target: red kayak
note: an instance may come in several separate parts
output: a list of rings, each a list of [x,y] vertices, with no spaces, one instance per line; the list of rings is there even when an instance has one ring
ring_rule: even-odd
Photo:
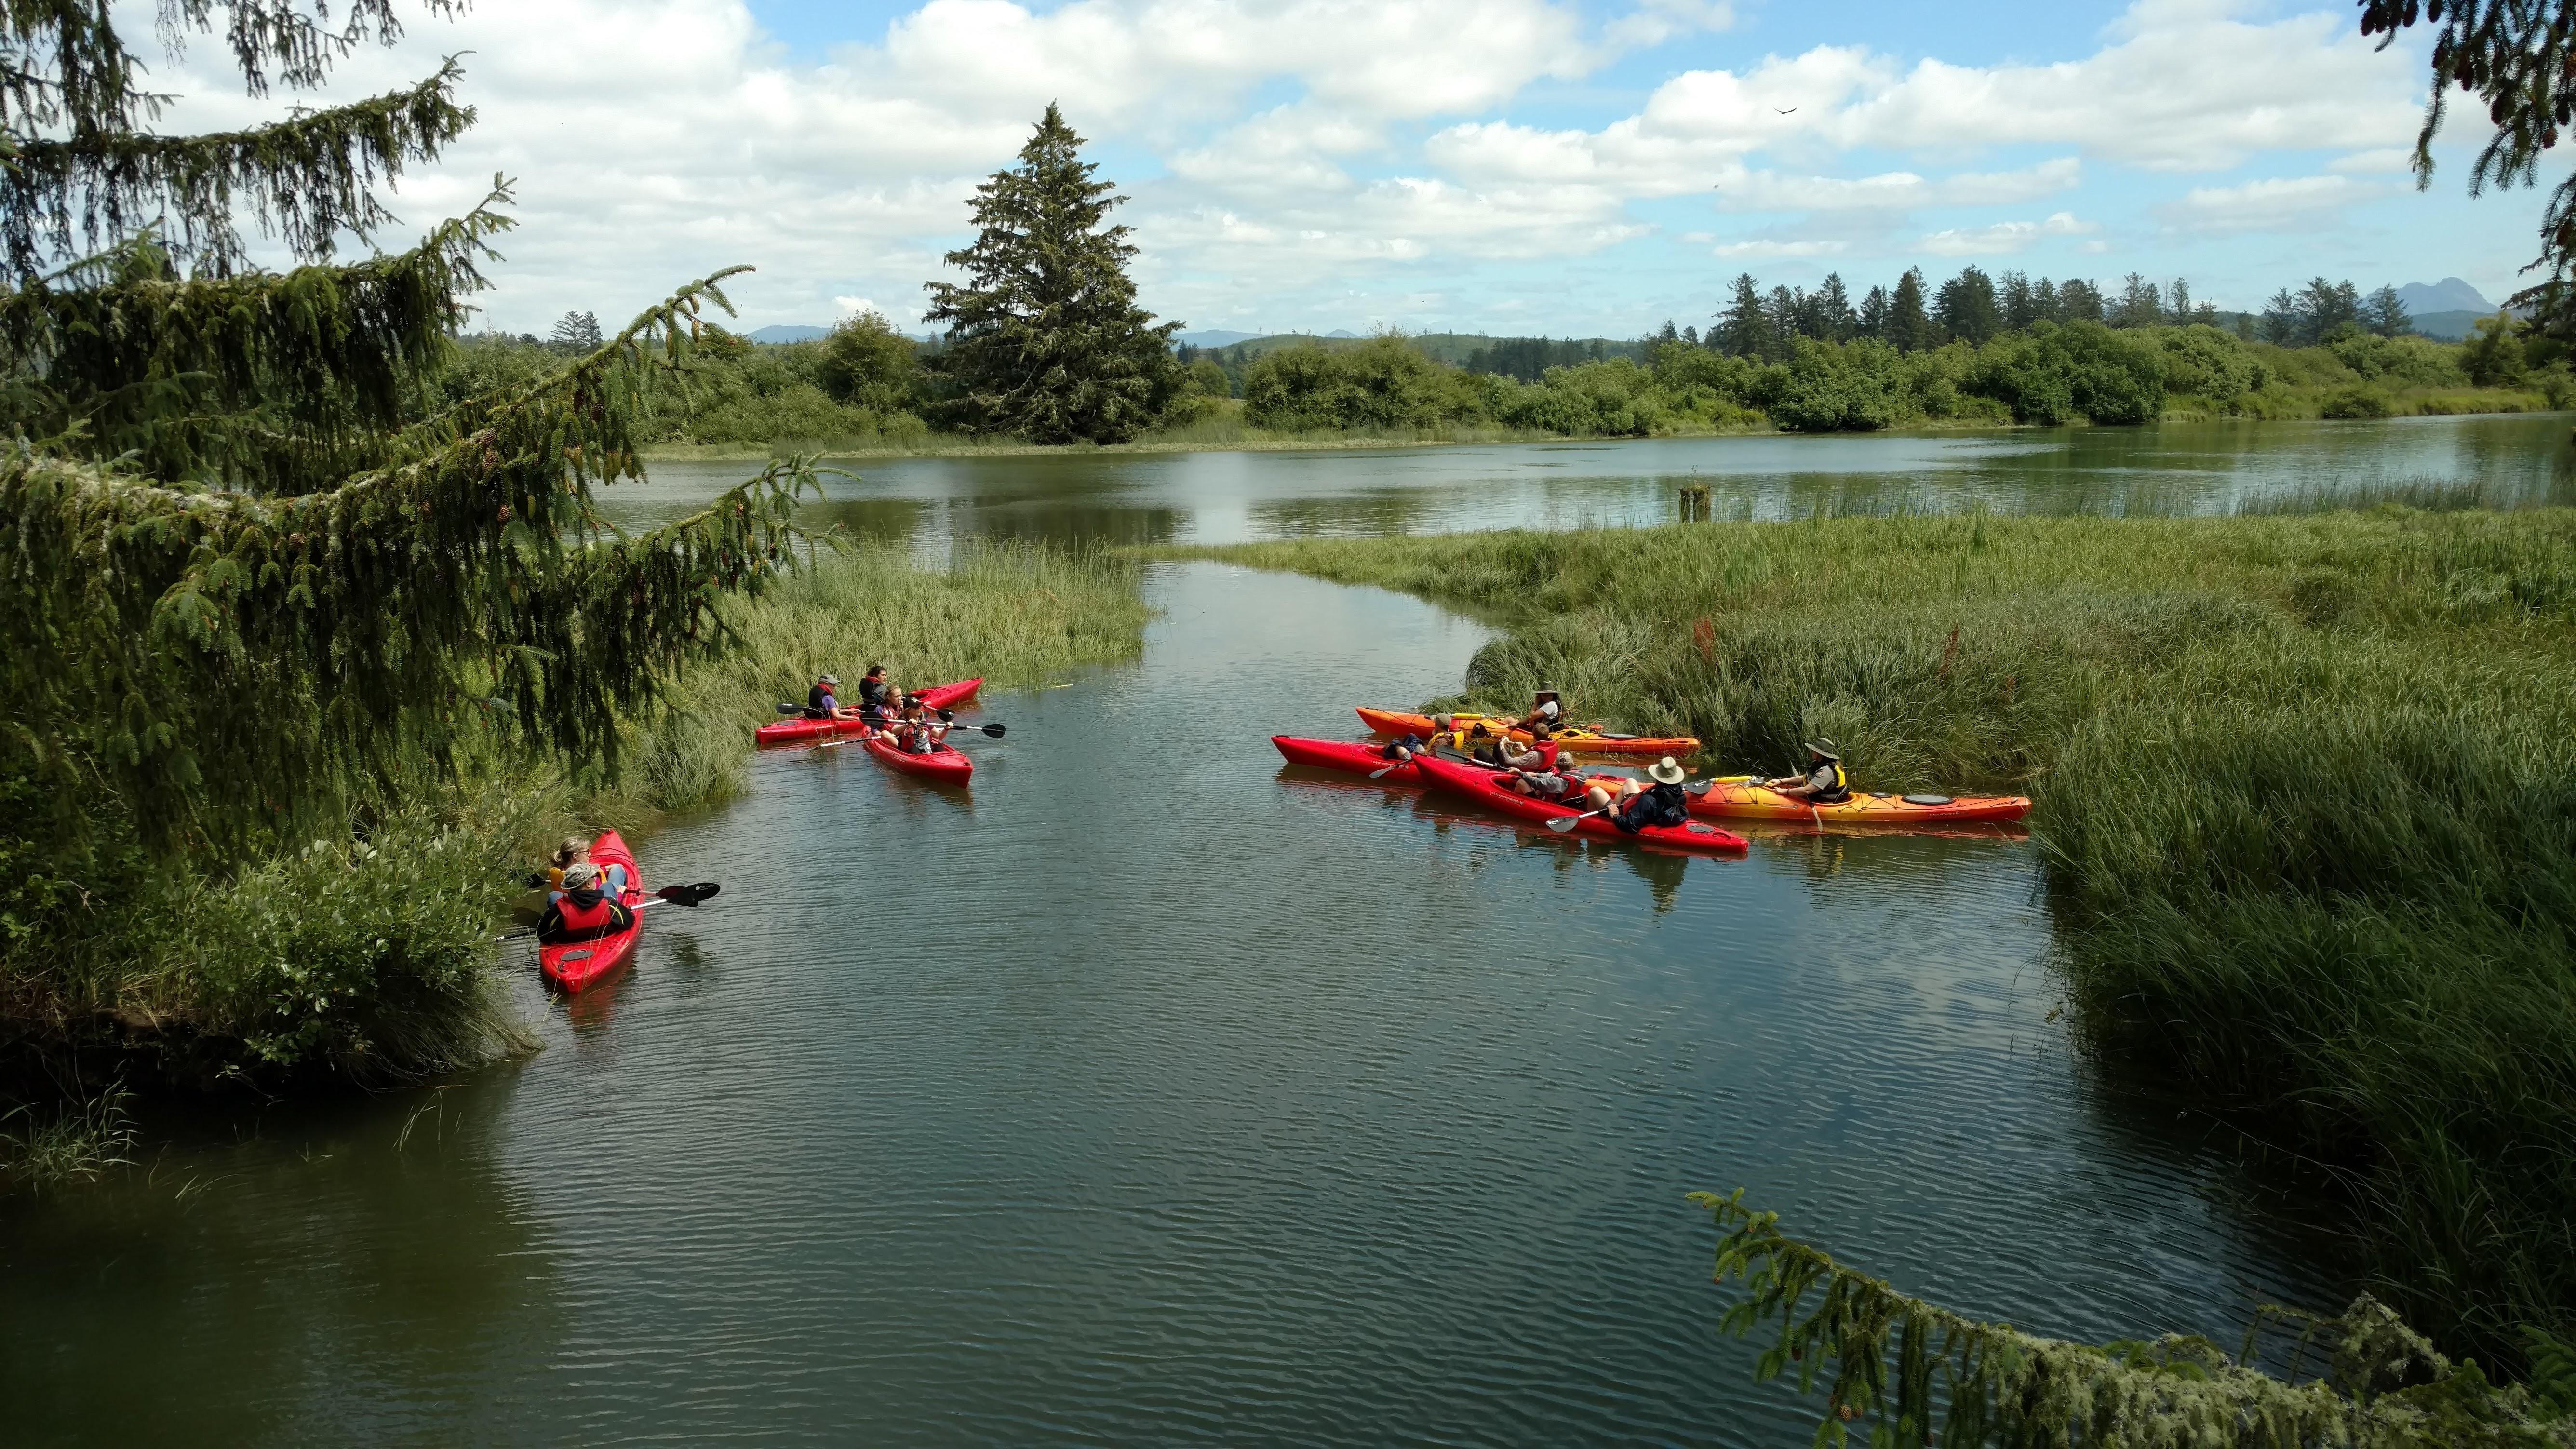
[[[646,898],[638,864],[620,835],[611,829],[598,836],[588,852],[589,860],[601,866],[621,865],[629,875],[621,900],[633,913],[633,923],[628,930],[587,940],[539,945],[539,966],[544,977],[568,993],[578,993],[628,962],[638,940],[645,913],[636,907]]]
[[[1433,757],[1417,757],[1416,767],[1428,782],[1518,818],[1538,823],[1583,813],[1579,807],[1546,802],[1516,793],[1502,785],[1511,776],[1485,768],[1464,766]],[[1734,833],[1696,821],[1682,826],[1649,826],[1631,834],[1599,816],[1589,816],[1576,822],[1573,833],[1604,839],[1627,839],[1666,848],[1702,852],[1745,852],[1750,843]]]
[[[755,743],[763,746],[827,738],[839,734],[864,734],[870,727],[861,720],[782,719],[755,729]],[[977,677],[920,692],[927,708],[934,710],[953,707],[974,698],[984,679]]]
[[[1272,742],[1289,764],[1360,774],[1392,786],[1420,786],[1428,783],[1410,764],[1391,761],[1383,754],[1384,746],[1363,742],[1348,742],[1273,735]]]
[[[1417,786],[1427,783],[1410,762],[1398,763],[1385,758],[1382,746],[1368,744],[1273,735],[1272,742],[1287,763],[1372,776],[1390,786]]]
[[[931,753],[923,754],[904,751],[895,744],[889,732],[867,734],[863,741],[869,753],[891,768],[944,785],[964,786],[969,783],[974,768],[972,760],[943,741],[936,743]]]

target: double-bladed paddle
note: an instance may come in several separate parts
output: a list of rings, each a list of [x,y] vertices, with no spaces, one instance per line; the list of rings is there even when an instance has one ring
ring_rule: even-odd
[[[979,725],[953,726],[951,732],[956,728],[963,728],[970,732],[979,732],[988,737],[1000,739],[1006,735],[1006,725],[996,722]],[[868,738],[867,734],[856,734],[818,743],[814,748],[818,750],[834,748]]]
[[[697,884],[667,886],[653,892],[653,898],[637,902],[627,908],[631,911],[640,911],[656,904],[666,903],[692,909],[719,894],[722,888],[719,882],[702,882]],[[504,933],[493,938],[497,942],[525,939],[539,933],[532,927]]]

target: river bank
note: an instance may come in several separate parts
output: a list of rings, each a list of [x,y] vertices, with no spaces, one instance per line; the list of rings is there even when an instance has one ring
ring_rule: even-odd
[[[1515,631],[1478,651],[1457,700],[1509,705],[1548,679],[1588,713],[1646,732],[1699,734],[1718,765],[1783,770],[1816,733],[1841,739],[1861,785],[1877,789],[2025,789],[2035,797],[2070,1004],[2113,1067],[2181,1081],[2288,1150],[2337,1163],[2355,1194],[2378,1274],[2416,1322],[2492,1361],[2514,1359],[2523,1322],[2565,1326],[2576,1314],[2576,1247],[2563,1206],[2576,1192],[2576,911],[2563,892],[2576,864],[2563,824],[2576,810],[2576,511],[2426,513],[2386,506],[2373,512],[2227,519],[1841,518],[1783,524],[1268,543],[1169,552],[1398,589],[1508,622]]]
[[[1634,440],[1814,435],[1778,425],[1757,410],[1723,420],[1686,420],[1631,432],[1567,432],[1477,424],[1428,424],[1417,427],[1270,429],[1244,423],[1238,407],[1219,417],[1113,444],[1041,445],[1014,438],[928,432],[815,438],[784,437],[764,443],[663,441],[642,452],[650,462],[757,462],[801,453],[841,460],[1002,457],[1074,457],[1216,452],[1279,452],[1457,446],[1506,443],[1608,443]],[[2549,397],[2515,388],[2416,388],[2337,412],[2335,390],[2320,387],[2272,398],[2262,411],[2230,412],[2196,402],[2164,410],[2159,423],[2369,421],[2393,418],[2504,416],[2553,411]],[[2009,415],[1972,414],[1946,420],[1916,419],[1900,427],[1844,430],[1841,436],[1879,434],[1937,436],[1981,432],[2049,432],[2090,423],[2015,423]]]
[[[90,1176],[134,1147],[126,1093],[252,1084],[277,1092],[416,1080],[519,1051],[531,1041],[489,937],[522,892],[518,876],[566,830],[642,830],[728,799],[743,786],[753,728],[827,669],[852,681],[871,662],[914,684],[984,673],[997,688],[1042,684],[1073,668],[1133,656],[1146,618],[1135,565],[1100,554],[997,543],[958,548],[943,567],[924,567],[906,550],[864,544],[840,552],[827,548],[759,598],[726,601],[727,648],[685,671],[657,708],[629,720],[618,771],[516,764],[482,747],[461,753],[447,778],[423,765],[409,789],[357,804],[342,838],[288,843],[249,862],[153,861],[131,846],[103,851],[87,878],[22,883],[0,952],[0,1179]]]

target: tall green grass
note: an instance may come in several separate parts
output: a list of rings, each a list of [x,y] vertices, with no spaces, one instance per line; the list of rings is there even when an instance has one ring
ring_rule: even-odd
[[[1518,705],[1542,678],[1560,685],[1577,711],[1646,731],[1696,733],[1724,767],[1780,769],[1818,732],[1840,739],[1859,784],[1874,789],[2023,789],[2034,795],[2072,1004],[2114,1064],[2196,1089],[2351,1175],[2379,1274],[2416,1321],[2494,1361],[2518,1353],[2517,1324],[2576,1320],[2576,510],[2423,513],[2385,505],[2367,512],[2220,519],[1882,518],[1256,545],[1207,551],[1231,561],[1407,590],[1515,625],[1472,660],[1464,701]]]

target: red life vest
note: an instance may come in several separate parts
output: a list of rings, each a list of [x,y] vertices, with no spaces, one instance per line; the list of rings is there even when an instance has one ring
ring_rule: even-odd
[[[1541,771],[1555,771],[1559,757],[1560,747],[1554,740],[1536,743],[1535,748],[1541,759]]]
[[[613,904],[605,893],[589,907],[579,906],[569,892],[555,903],[566,936],[592,935],[603,932],[613,923],[615,912]]]

